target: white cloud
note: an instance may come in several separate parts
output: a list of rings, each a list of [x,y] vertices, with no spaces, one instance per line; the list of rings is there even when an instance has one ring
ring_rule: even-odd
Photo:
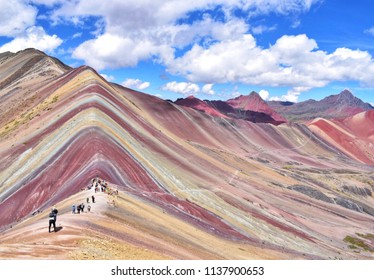
[[[366,33],[370,34],[374,36],[374,26],[369,29],[365,30],[365,34]]]
[[[269,98],[270,101],[283,101],[298,102],[298,98],[301,93],[304,92],[308,91],[312,88],[306,87],[296,87],[289,90],[288,90],[286,94],[279,97],[280,96],[274,96]]]
[[[182,94],[185,95],[195,95],[199,93],[200,92],[200,88],[197,84],[184,82],[178,82],[174,81],[168,83],[162,87],[162,90],[169,91]]]
[[[54,51],[63,41],[56,35],[51,35],[53,36],[48,35],[42,27],[33,26],[26,29],[24,33],[20,35],[8,43],[7,43],[0,47],[0,52],[10,51],[14,52],[28,48],[35,48],[50,53]]]
[[[0,20],[0,36],[7,36],[12,37],[17,35],[25,31],[29,27],[34,25],[35,23],[37,13],[37,9],[32,6],[27,4],[27,1],[17,0],[10,1],[8,0],[0,0],[0,9],[1,13]]]
[[[83,60],[88,64],[96,68],[113,68],[133,66],[142,61],[152,58],[163,64],[172,63],[175,49],[187,47],[194,43],[208,45],[216,40],[220,41],[237,39],[249,30],[248,24],[242,19],[235,17],[235,11],[242,8],[246,12],[253,14],[274,12],[282,14],[293,13],[300,13],[308,10],[312,4],[321,0],[287,0],[283,1],[265,0],[244,1],[240,0],[210,0],[190,1],[168,0],[137,0],[117,1],[109,5],[103,0],[77,0],[62,2],[58,9],[54,11],[51,17],[54,22],[67,21],[76,24],[82,24],[92,16],[96,17],[100,23],[95,38],[80,45],[74,52],[74,57]],[[188,13],[218,8],[224,12],[224,18],[219,20],[213,18],[206,13],[200,18],[196,18],[193,23],[185,24],[177,21],[188,17]],[[35,0],[44,2],[46,0]]]
[[[78,38],[82,37],[83,33],[82,32],[78,32],[74,34],[73,33],[72,39]]]
[[[213,89],[213,84],[205,84],[202,88],[202,93],[210,95],[214,95],[215,93],[215,91]]]
[[[293,102],[297,102],[298,100],[298,98],[301,92],[297,91],[293,89],[292,89],[288,91],[287,94],[282,96],[281,100]]]
[[[251,10],[257,14],[267,14],[273,12],[280,14],[286,15],[290,13],[299,13],[307,11],[316,3],[323,1],[324,0],[281,0],[283,1],[275,0],[255,0],[251,1],[243,1],[243,7]]]
[[[252,33],[256,35],[271,31],[273,31],[278,27],[275,25],[269,26],[261,25],[257,25],[259,26],[255,26],[251,27],[251,29]]]
[[[103,74],[105,73],[100,73],[101,76],[106,80],[110,82],[115,80],[115,77],[111,75]]]
[[[139,61],[149,59],[156,55],[156,54],[164,60],[168,60],[167,57],[173,54],[173,50],[168,48],[167,46],[157,45],[145,38],[129,38],[107,33],[100,36],[96,39],[86,41],[76,48],[73,53],[73,57],[75,58],[84,60],[87,64],[97,69],[127,67],[136,66]]]
[[[259,93],[260,97],[264,100],[267,100],[269,97],[269,92],[265,90],[260,90]]]
[[[332,54],[319,50],[316,42],[303,34],[295,36],[281,36],[272,47],[264,48],[258,46],[253,36],[246,34],[237,39],[218,42],[206,48],[196,44],[182,56],[174,59],[168,66],[168,70],[173,74],[184,76],[191,82],[215,83],[236,82],[255,85],[277,86],[292,87],[292,91],[287,96],[287,100],[296,100],[301,87],[307,88],[322,87],[333,81],[357,81],[366,86],[374,85],[374,63],[373,58],[368,52],[343,48],[336,49]]]
[[[122,85],[126,87],[136,89],[143,90],[149,87],[150,86],[150,82],[144,82],[138,79],[126,79],[123,83],[122,81]]]

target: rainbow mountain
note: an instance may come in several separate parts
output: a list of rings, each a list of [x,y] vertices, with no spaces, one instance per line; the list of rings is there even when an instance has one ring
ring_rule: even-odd
[[[296,122],[258,123],[242,118],[211,114],[110,83],[88,66],[71,68],[37,50],[29,49],[20,52],[0,54],[0,157],[0,259],[254,259],[373,259],[374,183],[373,111],[365,111],[344,120],[331,120],[319,118],[305,124]],[[90,213],[71,214],[71,205],[85,201],[92,195],[98,196]],[[117,195],[94,192],[88,188],[95,177],[105,180],[111,189],[119,190]],[[52,205],[59,209],[57,233],[47,233],[47,215]]]

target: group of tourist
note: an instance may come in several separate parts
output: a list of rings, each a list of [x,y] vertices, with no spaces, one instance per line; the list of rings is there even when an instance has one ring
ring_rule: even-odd
[[[109,195],[118,195],[118,189],[114,190],[108,186],[108,183],[97,176],[95,177],[97,178],[93,178],[90,185],[86,188],[89,189],[94,188],[96,194],[98,192],[103,192]],[[86,198],[87,208],[83,202],[77,205],[73,204],[71,208],[72,214],[77,214],[84,213],[85,209],[87,209],[87,213],[91,211],[91,207],[90,202],[95,204],[95,196],[93,195],[89,197]],[[53,226],[54,231],[56,231],[56,223],[58,210],[54,207],[53,207],[51,212],[49,215],[49,232],[51,232],[51,227]],[[113,199],[113,205],[115,205]]]
[[[118,194],[118,190],[113,190],[113,189],[109,187],[108,183],[104,180],[103,180],[98,177],[92,179],[92,182],[88,189],[94,188],[96,194],[98,192],[103,192],[110,195],[117,194]]]
[[[77,205],[78,206],[74,205],[76,204],[72,205],[72,214],[80,214],[82,212],[83,214],[85,207],[85,205],[82,201],[82,203]],[[87,211],[90,212],[91,208],[91,206],[89,205],[87,205]],[[89,198],[87,198],[87,203],[89,203]],[[94,202],[94,196],[92,196],[93,198],[93,204]]]

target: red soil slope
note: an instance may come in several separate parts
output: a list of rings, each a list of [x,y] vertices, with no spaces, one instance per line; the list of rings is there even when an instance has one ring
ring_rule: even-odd
[[[348,155],[362,162],[372,165],[374,165],[374,110],[363,112],[342,120],[333,120],[317,119],[309,123],[308,126],[311,130]]]
[[[190,96],[184,99],[179,99],[175,101],[175,104],[187,107],[193,108],[197,110],[201,111],[209,115],[216,117],[221,117],[226,118],[226,116],[214,108],[208,105],[206,102],[199,99],[193,96]]]

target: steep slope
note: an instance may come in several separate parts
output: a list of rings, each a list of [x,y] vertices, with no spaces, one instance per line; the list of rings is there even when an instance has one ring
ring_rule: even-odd
[[[311,100],[296,103],[272,101],[267,103],[275,110],[283,115],[288,119],[294,121],[306,121],[321,117],[327,119],[341,119],[349,117],[361,112],[374,109],[369,103],[365,103],[354,95],[347,89],[338,94],[329,96],[319,101]]]
[[[129,255],[117,253],[125,248],[136,252],[138,258],[208,259],[249,259],[260,258],[283,259],[372,258],[370,251],[354,252],[344,240],[346,236],[371,233],[374,218],[373,199],[372,195],[373,167],[353,160],[303,125],[289,123],[276,126],[270,124],[249,122],[244,119],[212,117],[205,113],[116,85],[109,83],[88,66],[67,71],[52,79],[39,90],[40,101],[31,104],[6,127],[0,127],[0,223],[0,243],[4,244],[0,253],[0,258],[48,258],[46,252],[52,248],[58,248],[58,258],[88,258],[76,252],[94,253],[92,258],[133,258]],[[106,201],[96,216],[78,216],[69,213],[72,204],[82,202],[92,190],[84,190],[97,176],[108,182],[110,187],[119,190],[118,196],[106,195],[97,201]],[[60,230],[53,234],[47,234],[46,215],[53,204],[60,209]]]
[[[317,119],[309,123],[308,126],[311,130],[348,155],[362,162],[372,165],[374,165],[374,110],[358,113],[352,117],[341,120],[335,120]]]
[[[42,96],[38,91],[55,78],[71,69],[58,60],[48,56],[42,52],[34,49],[27,49],[16,53],[6,52],[0,56],[0,101],[2,105],[2,110],[0,110],[0,126],[6,124],[17,116],[21,114],[31,106],[37,104]]]
[[[176,100],[174,103],[178,105],[192,108],[203,112],[209,115],[216,117],[221,117],[225,118],[226,116],[214,108],[208,105],[207,102],[201,100],[193,96],[190,96],[184,99],[182,98]]]

